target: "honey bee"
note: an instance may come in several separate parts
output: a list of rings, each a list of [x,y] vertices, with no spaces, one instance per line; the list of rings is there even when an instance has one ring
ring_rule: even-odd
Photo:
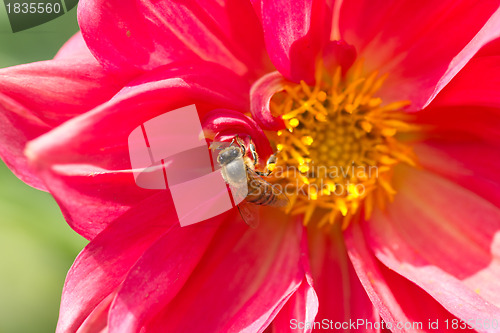
[[[256,228],[259,222],[258,213],[247,204],[272,206],[277,207],[284,207],[288,205],[289,201],[286,195],[263,178],[269,176],[271,173],[269,166],[276,163],[276,154],[271,155],[266,164],[266,171],[262,172],[255,170],[258,160],[258,156],[254,145],[250,140],[249,149],[253,159],[246,156],[246,149],[244,144],[240,138],[236,136],[231,143],[218,154],[217,161],[221,168],[221,173],[224,180],[230,187],[235,201],[239,202],[238,207],[240,214],[245,222],[251,227]],[[237,146],[232,146],[236,140]]]

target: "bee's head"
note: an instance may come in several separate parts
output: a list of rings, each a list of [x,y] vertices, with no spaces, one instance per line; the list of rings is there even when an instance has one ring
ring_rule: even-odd
[[[218,163],[222,166],[222,165],[226,165],[233,161],[234,160],[241,157],[242,155],[241,148],[231,146],[226,148],[220,152],[217,158]]]

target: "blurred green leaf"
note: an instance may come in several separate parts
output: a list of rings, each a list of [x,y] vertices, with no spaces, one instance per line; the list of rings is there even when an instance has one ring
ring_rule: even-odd
[[[57,319],[61,292],[66,274],[78,252],[85,246],[86,241],[69,228],[63,218],[57,205],[51,195],[31,188],[15,177],[1,161],[0,164],[0,333],[27,333],[54,332]],[[76,19],[76,8],[61,17],[35,28],[13,34],[6,18],[5,7],[1,3],[0,8],[0,68],[35,61],[51,59],[64,42],[78,30]]]
[[[65,276],[76,255],[85,246],[86,241],[70,229],[64,220],[54,200],[51,195],[29,187],[19,180],[1,162],[0,174],[0,332],[53,332],[56,324],[61,291]]]

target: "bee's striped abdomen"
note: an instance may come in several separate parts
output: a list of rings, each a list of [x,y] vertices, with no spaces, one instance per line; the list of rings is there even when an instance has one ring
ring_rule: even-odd
[[[272,205],[276,200],[276,196],[274,193],[272,186],[268,183],[248,178],[248,194],[246,200],[251,203],[258,205]]]

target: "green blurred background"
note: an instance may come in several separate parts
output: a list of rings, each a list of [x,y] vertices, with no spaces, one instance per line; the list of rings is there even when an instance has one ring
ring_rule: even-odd
[[[15,177],[0,160],[0,333],[54,332],[58,315],[60,297],[65,276],[78,252],[85,246],[86,241],[68,227],[52,197],[48,194],[29,187]],[[9,25],[3,1],[0,0],[0,68],[25,63],[52,58],[64,42],[78,30],[75,8],[63,16],[40,26],[13,34]]]

